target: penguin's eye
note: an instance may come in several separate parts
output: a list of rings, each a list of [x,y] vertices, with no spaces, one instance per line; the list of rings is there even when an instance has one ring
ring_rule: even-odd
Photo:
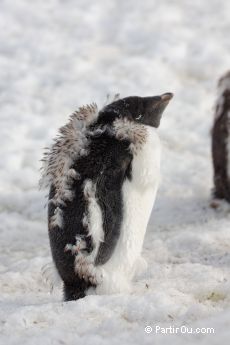
[[[141,114],[140,114],[134,119],[138,120],[141,119],[143,115]]]

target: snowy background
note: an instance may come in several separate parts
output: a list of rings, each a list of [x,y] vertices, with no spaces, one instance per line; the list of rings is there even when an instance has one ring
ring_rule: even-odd
[[[0,179],[0,310],[1,344],[126,344],[229,344],[230,332],[230,214],[226,209],[218,212],[209,208],[210,192],[212,185],[212,169],[210,155],[210,130],[212,123],[217,80],[230,66],[230,2],[225,0],[144,0],[103,0],[99,1],[79,0],[0,0],[0,133],[1,142]],[[68,117],[80,105],[94,101],[101,105],[107,93],[120,92],[121,96],[138,95],[142,96],[173,92],[175,96],[165,113],[159,131],[163,144],[162,181],[144,245],[143,254],[149,264],[147,272],[134,282],[131,295],[89,296],[77,302],[62,303],[61,288],[57,286],[51,294],[49,285],[45,283],[41,273],[43,266],[51,261],[48,241],[44,193],[38,191],[39,170],[43,147],[49,145],[59,126],[65,124]],[[144,329],[147,325],[203,327],[215,327],[215,334],[146,334]]]

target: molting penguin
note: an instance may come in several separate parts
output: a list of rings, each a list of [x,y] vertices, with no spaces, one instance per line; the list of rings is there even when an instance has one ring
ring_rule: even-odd
[[[230,121],[230,71],[219,80],[218,87],[218,96],[216,104],[216,109],[214,123],[212,131],[212,152],[214,175],[214,186],[213,195],[214,199],[211,204],[212,207],[218,207],[219,205],[217,200],[223,199],[230,202],[230,125],[229,127]]]
[[[50,243],[53,259],[58,272],[64,284],[64,299],[68,301],[84,297],[90,289],[99,294],[112,293],[128,290],[130,281],[134,275],[144,264],[141,253],[145,232],[158,187],[160,167],[160,144],[156,129],[160,123],[162,113],[173,95],[169,92],[160,96],[148,97],[139,97],[135,96],[115,100],[98,112],[96,104],[81,108],[72,115],[68,123],[60,129],[60,133],[49,150],[45,154],[43,176],[41,182],[42,186],[49,187],[48,222]]]

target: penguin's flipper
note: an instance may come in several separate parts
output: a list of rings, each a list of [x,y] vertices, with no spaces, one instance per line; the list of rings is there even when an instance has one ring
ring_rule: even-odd
[[[97,190],[98,200],[102,211],[103,221],[104,241],[100,243],[97,255],[95,261],[95,266],[105,264],[111,257],[115,248],[120,235],[120,231],[122,220],[123,207],[122,188],[125,179],[131,179],[131,168],[132,154],[127,150],[121,150],[118,155],[116,151],[110,153],[110,162],[112,162],[103,172],[103,173],[97,182]]]

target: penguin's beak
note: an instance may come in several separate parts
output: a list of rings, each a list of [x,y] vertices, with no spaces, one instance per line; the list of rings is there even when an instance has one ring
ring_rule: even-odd
[[[169,102],[173,97],[173,93],[165,93],[161,95],[160,98],[161,98],[160,102]]]
[[[173,97],[173,93],[168,93],[170,92],[166,93],[165,93],[159,96],[149,97],[150,103],[148,103],[148,106],[150,106],[153,116],[154,114],[155,113],[163,113],[164,109],[165,109],[169,102]]]
[[[169,102],[173,97],[173,93],[168,93],[170,92],[166,93],[165,93],[159,96],[145,97],[143,98],[145,103],[146,107],[149,107],[153,109],[157,109],[162,107],[166,107]]]
[[[150,125],[154,127],[159,127],[162,114],[167,106],[169,102],[173,97],[173,93],[167,93],[163,94],[159,96],[147,97],[144,98],[144,102],[146,111],[146,118],[145,122]]]

